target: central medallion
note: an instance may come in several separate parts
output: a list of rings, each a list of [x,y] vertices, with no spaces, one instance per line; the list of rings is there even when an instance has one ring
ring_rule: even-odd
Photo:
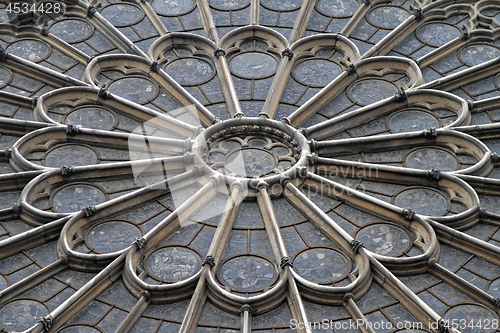
[[[220,122],[209,127],[197,137],[193,150],[195,157],[195,164],[202,166],[205,170],[205,174],[223,176],[228,184],[237,181],[248,184],[251,188],[253,183],[263,181],[270,185],[277,183],[286,176],[291,179],[296,178],[297,168],[307,166],[307,156],[310,150],[307,140],[301,132],[282,121],[276,121],[261,117],[260,118],[241,117]]]
[[[296,141],[291,140],[291,136],[282,131],[265,126],[246,126],[243,128],[236,127],[234,131],[229,129],[224,131],[223,135],[217,135],[214,140],[208,140],[208,154],[207,163],[215,170],[224,174],[237,177],[256,178],[267,175],[274,174],[278,174],[287,170],[296,163],[300,151]]]

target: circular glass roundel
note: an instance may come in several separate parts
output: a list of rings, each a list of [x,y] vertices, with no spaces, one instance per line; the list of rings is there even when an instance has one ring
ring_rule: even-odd
[[[161,248],[151,253],[146,260],[146,268],[150,275],[165,282],[176,282],[184,280],[196,274],[201,269],[202,263],[201,257],[195,251],[188,248],[172,246]]]
[[[74,19],[65,19],[67,20],[62,20],[55,23],[51,26],[49,31],[57,37],[69,43],[79,42],[88,38],[93,34],[93,28],[86,22],[82,20]]]
[[[274,10],[285,11],[298,9],[302,4],[304,0],[261,0],[261,4],[266,7]]]
[[[349,259],[343,254],[333,249],[321,248],[312,248],[299,253],[295,258],[293,264],[294,270],[302,277],[310,281],[318,283],[331,283],[342,279],[350,270],[351,265]]]
[[[191,11],[196,6],[195,0],[171,1],[173,0],[153,0],[152,6],[156,13],[161,15],[172,16],[183,15]]]
[[[407,232],[402,228],[394,225],[383,223],[378,223],[369,225],[359,230],[354,238],[362,243],[369,250],[377,254],[387,256],[396,256],[400,255],[410,247],[412,242]]]
[[[322,59],[310,59],[312,60],[307,60],[300,63],[296,66],[293,72],[294,78],[303,84],[312,86],[321,87],[325,86],[329,83],[336,77],[342,73],[342,68],[334,62],[328,60]]]
[[[462,49],[460,53],[460,58],[464,61],[469,65],[472,66],[480,64],[486,62],[490,60],[497,59],[500,57],[500,50],[493,46],[485,44],[475,44],[473,45],[469,45]]]
[[[12,74],[9,69],[4,68],[0,68],[0,88],[2,88],[6,86],[11,82],[12,78]]]
[[[496,331],[496,326],[486,325],[484,324],[498,322],[499,318],[493,311],[481,306],[473,304],[461,304],[450,308],[444,315],[443,318],[451,323],[456,322],[463,322],[468,324],[466,325],[460,325],[460,332],[465,333],[487,333]]]
[[[109,221],[97,225],[88,232],[87,238],[87,242],[90,247],[102,253],[113,253],[127,248],[138,238],[142,236],[140,228],[128,222],[120,221]]]
[[[142,10],[135,6],[130,4],[114,4],[104,8],[101,13],[109,22],[115,26],[120,27],[136,24],[142,20],[144,16]]]
[[[95,106],[89,106],[76,109],[72,111],[65,117],[64,122],[66,124],[80,125],[86,128],[102,130],[111,130],[116,125],[117,120],[114,113],[102,107]]]
[[[367,19],[373,24],[380,27],[387,29],[392,29],[396,27],[406,20],[410,15],[407,11],[401,8],[393,6],[382,6],[374,9],[368,14]]]
[[[100,331],[96,329],[89,326],[81,325],[75,325],[73,326],[69,326],[57,332],[60,333],[100,333]]]
[[[443,171],[453,171],[457,170],[459,166],[457,160],[454,155],[447,151],[441,149],[435,148],[420,148],[411,152],[407,155],[405,159],[405,163],[406,167],[418,169],[422,170],[426,170],[437,169]]]
[[[224,10],[236,10],[241,9],[247,6],[250,2],[250,0],[209,0],[209,5],[217,9]]]
[[[411,208],[418,214],[429,216],[442,216],[448,209],[448,200],[440,193],[434,190],[426,188],[413,188],[402,191],[395,197],[394,204],[402,208]]]
[[[328,16],[332,16],[337,18],[348,17],[352,16],[359,8],[359,3],[355,0],[340,0],[336,1],[326,0],[320,0],[316,6],[319,11],[324,14]]]
[[[24,40],[20,40],[11,44],[7,49],[7,52],[24,59],[33,62],[38,62],[42,60],[48,56],[51,52],[51,48],[45,43],[37,40],[26,39]]]
[[[276,271],[272,263],[265,259],[260,257],[248,255],[249,256],[242,256],[230,259],[224,263],[219,272],[219,277],[222,283],[234,290],[244,292],[253,292],[261,290],[266,287],[270,286],[275,280],[277,276]]]
[[[409,132],[418,131],[433,127],[437,128],[441,127],[439,121],[436,117],[429,113],[423,111],[415,110],[408,110],[397,113],[390,117],[388,124],[391,131],[395,133]],[[411,122],[407,121],[411,118]]]
[[[421,27],[418,31],[417,35],[423,42],[427,44],[435,47],[439,47],[447,43],[452,40],[461,36],[460,30],[454,26],[442,23],[431,23]]]
[[[88,206],[94,206],[106,201],[106,195],[98,188],[91,185],[81,184],[76,184],[64,187],[57,191],[53,196],[52,201],[54,210],[60,213],[69,213],[79,211]]]
[[[398,91],[398,88],[393,84],[387,81],[379,79],[368,79],[360,81],[353,84],[348,90],[349,95],[356,101],[364,105],[367,105],[395,95]]]
[[[179,59],[175,60],[168,64],[165,69],[168,74],[175,80],[182,85],[190,85],[201,84],[206,82],[210,80],[214,75],[214,71],[211,65],[207,62],[203,60],[194,58],[187,58],[183,59]]]
[[[47,316],[49,313],[46,307],[38,301],[21,299],[23,300],[17,300],[9,303],[0,308],[0,318],[1,318],[3,327],[9,331],[17,332],[21,332],[35,325],[41,318]]]
[[[140,104],[145,103],[153,99],[158,95],[159,89],[157,85],[151,81],[147,79],[138,77],[127,77],[116,80],[109,85],[108,92],[115,94],[128,100]]]
[[[269,55],[259,52],[246,52],[237,55],[231,59],[230,64],[230,69],[232,73],[241,77],[249,79],[255,79],[264,78],[271,75],[275,73],[277,69],[277,63],[276,59]]]
[[[225,166],[228,171],[243,177],[258,177],[270,173],[276,166],[277,162],[272,154],[262,149],[254,148],[248,148],[246,149],[238,150],[228,155]]]
[[[66,145],[58,146],[50,150],[45,157],[44,162],[45,166],[50,167],[60,167],[67,164],[70,160],[73,166],[79,166],[96,164],[98,159],[97,155],[94,150],[88,147],[82,145],[72,144]]]

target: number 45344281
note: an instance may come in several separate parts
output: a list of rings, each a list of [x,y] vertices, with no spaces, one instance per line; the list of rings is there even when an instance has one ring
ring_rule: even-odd
[[[10,14],[23,14],[30,13],[51,14],[57,14],[61,13],[63,9],[60,3],[56,3],[47,2],[45,3],[34,4],[22,3],[11,3],[6,7],[6,12]]]

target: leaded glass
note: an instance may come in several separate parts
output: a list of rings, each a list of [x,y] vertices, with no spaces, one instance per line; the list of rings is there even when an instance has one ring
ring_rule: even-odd
[[[10,1],[0,0],[0,330],[10,332],[208,332],[212,333],[261,332],[498,332],[500,299],[500,193],[497,186],[500,178],[500,89],[499,58],[500,1],[406,0],[379,1],[343,0],[157,0],[143,1],[115,0],[53,1],[62,12],[43,12],[49,2],[34,0],[14,2],[29,10],[16,14]]]

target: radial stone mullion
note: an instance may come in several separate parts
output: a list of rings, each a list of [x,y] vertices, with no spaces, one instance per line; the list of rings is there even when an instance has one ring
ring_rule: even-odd
[[[125,333],[130,331],[141,317],[142,314],[146,309],[149,304],[150,298],[150,294],[146,291],[141,292],[141,296],[129,313],[125,319],[124,319],[114,333]]]
[[[213,263],[217,266],[230,234],[231,230],[239,209],[242,198],[241,186],[232,186],[231,196],[228,199],[221,219],[211,243],[210,247],[207,253],[207,258],[214,258]],[[179,332],[184,333],[192,332],[196,327],[200,315],[207,296],[205,288],[206,284],[206,277],[212,265],[207,262],[202,269],[203,271],[192,297],[184,318]]]
[[[181,221],[186,221],[191,215],[195,213],[207,202],[217,194],[213,189],[213,182],[208,182],[191,197],[178,207],[166,218],[147,233],[144,237],[148,244],[148,247],[155,245],[169,235],[164,233],[164,229],[171,223],[176,220],[182,225]]]
[[[43,225],[6,239],[0,241],[0,258],[2,259],[15,254],[23,250],[29,249],[45,243],[60,236],[60,232],[69,218],[65,217]]]
[[[480,288],[479,288],[467,280],[455,274],[451,271],[439,264],[434,261],[429,264],[431,268],[431,273],[448,282],[452,285],[457,285],[461,287],[460,290],[467,294],[478,302],[482,303],[487,306],[495,310],[497,309],[493,305],[495,298]]]
[[[203,309],[203,306],[206,301],[207,296],[206,289],[206,277],[210,269],[210,265],[205,265],[202,269],[202,273],[199,279],[196,287],[191,298],[190,302],[185,315],[182,321],[182,324],[179,330],[179,333],[188,333],[193,332],[196,328],[199,318]]]
[[[260,0],[251,0],[251,15],[250,24],[257,25],[259,24],[260,6]]]
[[[284,267],[286,273],[288,277],[288,286],[289,288],[288,293],[288,297],[291,304],[291,309],[295,319],[300,323],[308,323],[307,315],[304,304],[302,300],[302,297],[296,283],[295,279],[290,271],[292,268],[288,265]],[[301,329],[299,325],[298,332],[308,333],[312,333],[310,325],[304,325],[305,327]]]
[[[108,36],[110,40],[114,42],[116,46],[124,51],[124,53],[131,53],[146,58],[148,58],[147,54],[142,51],[139,47],[132,42],[121,32],[113,25],[103,17],[100,13],[96,12],[93,16],[88,19],[91,23],[101,31],[104,35]]]
[[[299,323],[308,323],[304,305],[293,276],[290,271],[290,263],[285,244],[280,231],[278,223],[276,219],[271,200],[267,188],[267,184],[260,184],[259,195],[257,198],[262,215],[264,219],[267,233],[274,253],[277,261],[283,270],[282,274],[286,274],[288,282],[289,290],[288,295],[290,307],[295,318]],[[298,327],[298,331],[302,333],[312,333],[311,328],[304,324],[304,327]]]
[[[66,267],[61,258],[53,263],[31,275],[12,285],[4,290],[0,291],[0,304],[4,304],[11,299],[24,292],[30,289],[54,275],[62,271]]]
[[[333,237],[345,251],[350,251],[349,243],[353,241],[354,239],[308,198],[299,189],[289,182],[286,187],[285,196],[302,212],[310,219],[310,221],[328,235]]]
[[[216,266],[220,259],[225,247],[240,207],[241,202],[243,198],[242,188],[239,184],[235,186],[233,184],[231,194],[227,201],[224,211],[208,251],[206,256],[213,256]]]
[[[219,43],[219,38],[217,30],[213,19],[209,5],[208,0],[196,0],[197,6],[200,12],[203,25],[206,35],[217,44]]]
[[[404,299],[408,302],[403,302],[403,304],[412,303],[416,306],[408,306],[408,310],[414,314],[418,319],[425,323],[433,321],[438,322],[441,318],[435,311],[423,302],[420,298],[398,279],[368,252],[362,248],[358,251],[363,251],[368,257],[372,266],[376,273],[374,276],[379,278],[379,282],[386,290],[396,294],[396,299]],[[327,234],[332,235],[332,231],[342,237],[344,241],[335,237],[339,242],[340,245],[345,245],[345,241],[350,243],[353,239],[350,235],[345,232],[342,228],[320,209],[314,205],[312,201],[309,199],[292,184],[288,183],[286,188],[291,191],[287,195],[310,219],[314,223]],[[351,306],[350,310],[355,316],[355,309]]]
[[[352,294],[346,294],[344,298],[346,311],[347,310],[349,312],[356,323],[362,323],[362,325],[357,327],[363,332],[366,333],[375,333],[372,326],[371,326],[366,318],[353,299]]]
[[[439,323],[442,319],[442,317],[423,301],[411,290],[404,284],[399,279],[368,252],[361,248],[359,251],[365,252],[369,259],[372,269],[374,272],[374,276],[381,286],[394,296],[395,298],[400,300],[402,305],[403,305],[418,319],[423,323],[432,325],[436,325],[433,322]]]

